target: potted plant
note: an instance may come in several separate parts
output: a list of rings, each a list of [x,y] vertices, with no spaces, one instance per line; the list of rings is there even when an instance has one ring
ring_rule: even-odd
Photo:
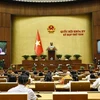
[[[36,70],[36,67],[34,65],[32,68],[32,71]]]
[[[80,66],[80,70],[83,71],[84,71],[85,66],[84,68],[84,66]]]
[[[70,66],[69,64],[67,68],[69,69],[67,70],[69,70],[73,69],[72,68],[71,64]]]
[[[0,66],[0,74],[1,76],[4,75],[5,72],[4,71],[2,66]]]
[[[8,69],[8,70],[12,70],[13,69],[11,65]]]
[[[3,68],[4,67],[0,66],[0,70],[3,70]]]
[[[48,70],[48,67],[46,67],[42,68],[46,71]]]
[[[71,55],[66,54],[64,57],[69,60],[71,56]]]
[[[62,56],[61,54],[57,54],[56,56],[58,60],[60,60]]]
[[[32,55],[30,56],[34,61],[37,57],[37,55]]]
[[[57,70],[62,70],[62,67],[59,65],[58,64]]]
[[[77,61],[81,56],[80,54],[76,54],[72,56],[76,58]]]
[[[7,73],[10,74],[14,71],[11,70],[14,69],[10,66],[8,69]]]
[[[20,71],[24,71],[25,70],[23,66],[21,66],[20,69]]]
[[[22,56],[26,61],[28,59],[29,55],[24,55]]]
[[[44,67],[43,70],[44,70],[44,74],[46,74],[48,71],[48,67]]]
[[[94,68],[94,66],[93,65],[89,65],[89,70],[93,70]]]

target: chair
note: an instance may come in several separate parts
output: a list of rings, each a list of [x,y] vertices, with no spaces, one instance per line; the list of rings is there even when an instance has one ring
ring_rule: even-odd
[[[86,92],[53,92],[53,100],[88,100],[88,93]]]
[[[7,91],[11,88],[17,86],[19,84],[16,82],[0,82],[0,91]]]
[[[38,91],[54,91],[55,90],[55,86],[54,82],[40,82],[42,83],[38,82],[40,83],[35,83],[35,90]]]
[[[90,91],[90,82],[88,81],[73,81],[72,80],[71,85],[70,91]]]
[[[28,100],[28,96],[27,95],[29,94],[25,93],[11,93],[5,92],[1,92],[0,95],[0,100],[9,100],[7,99],[12,100]]]
[[[62,77],[63,76],[53,76],[54,81],[60,80]]]

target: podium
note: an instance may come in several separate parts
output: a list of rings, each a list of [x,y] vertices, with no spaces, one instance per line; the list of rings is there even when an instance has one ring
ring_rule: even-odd
[[[48,50],[48,60],[55,60],[55,50]]]

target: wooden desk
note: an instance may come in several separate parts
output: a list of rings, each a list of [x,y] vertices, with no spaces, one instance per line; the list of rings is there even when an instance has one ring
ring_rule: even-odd
[[[69,88],[64,88],[64,84],[59,84],[55,85],[55,90],[58,91],[69,91]]]
[[[35,90],[35,84],[28,84],[30,85],[26,85],[26,87],[31,88],[29,89]]]
[[[28,94],[27,93],[15,92],[11,93],[5,92],[1,92],[0,95],[0,100],[28,100]]]
[[[53,100],[53,96],[52,92],[47,93],[49,92],[40,92],[42,93],[38,93],[43,97],[38,98],[38,100]],[[100,92],[88,92],[88,100],[100,100]]]
[[[42,96],[37,99],[39,100],[53,100],[53,97],[52,92],[47,93],[49,92],[46,92],[42,93],[38,93]]]
[[[88,92],[88,100],[100,100],[100,92]]]
[[[46,82],[36,81],[34,81],[34,83],[28,84],[27,83],[26,87],[30,88],[35,91],[35,83],[42,83],[46,83]],[[57,81],[53,81],[55,82],[47,82],[48,83],[54,83],[56,87],[56,84],[59,84],[59,82]],[[60,87],[60,90],[62,88],[63,90],[63,86],[61,87],[59,85],[58,89]],[[56,88],[55,87],[55,89],[56,89]]]
[[[33,84],[38,83],[45,82],[47,81],[39,81],[41,80],[37,81],[33,80],[32,83]],[[50,81],[53,82],[56,84],[59,84],[59,81]]]
[[[59,82],[57,81],[53,82],[55,83],[55,90],[58,91],[69,91],[69,88],[64,88],[64,86],[63,88],[64,84],[59,84]],[[34,83],[26,85],[26,87],[30,88],[35,91],[35,83],[40,83],[42,81],[34,81]],[[92,91],[96,91],[96,89],[93,89],[91,84],[90,87]]]

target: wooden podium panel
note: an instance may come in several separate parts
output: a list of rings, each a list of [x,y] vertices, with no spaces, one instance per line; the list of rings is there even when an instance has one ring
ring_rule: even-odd
[[[18,65],[16,65],[16,70],[19,70],[22,65],[26,70],[31,70],[34,65],[36,66],[37,70],[43,70],[43,69],[45,66],[49,68],[49,70],[53,71],[54,70],[58,67],[59,63],[62,68],[62,70],[67,70],[67,64],[72,64],[70,65],[74,68],[72,69],[79,70],[80,68],[80,66],[84,66],[87,71],[88,69],[88,64],[82,64],[82,61],[81,60],[77,61],[77,62],[76,64],[74,60],[47,60],[43,61],[41,60],[37,61],[31,60],[24,60],[23,59],[22,64]]]
[[[48,60],[55,60],[55,50],[48,50]]]

